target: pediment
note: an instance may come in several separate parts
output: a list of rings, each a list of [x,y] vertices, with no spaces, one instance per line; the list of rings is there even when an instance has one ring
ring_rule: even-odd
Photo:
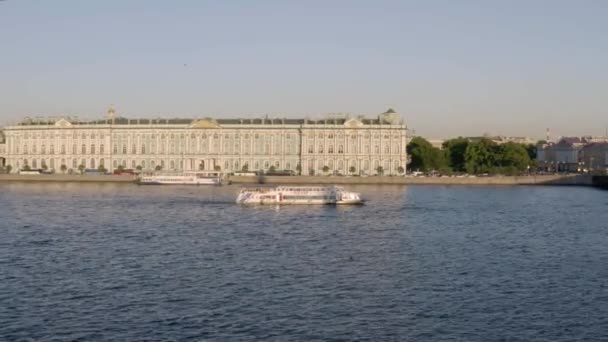
[[[62,118],[62,119],[59,120],[55,122],[55,126],[63,128],[70,127],[73,125],[67,120]]]
[[[345,127],[354,128],[358,128],[364,126],[363,122],[355,118],[353,118],[346,121],[345,121],[344,125]]]
[[[204,129],[213,128],[221,128],[221,127],[217,122],[216,120],[212,119],[200,119],[202,120],[197,120],[191,123],[190,128],[206,128]]]

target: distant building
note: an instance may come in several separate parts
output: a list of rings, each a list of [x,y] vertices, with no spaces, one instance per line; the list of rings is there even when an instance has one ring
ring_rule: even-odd
[[[246,169],[250,171],[265,170],[272,168],[299,171],[303,174],[322,173],[326,166],[330,171],[345,174],[375,174],[380,166],[384,174],[390,175],[403,173],[406,166],[406,148],[407,128],[397,113],[391,109],[373,118],[343,116],[318,120],[262,118],[250,119],[131,119],[116,117],[114,110],[110,108],[107,119],[83,122],[71,117],[31,119],[26,119],[17,125],[5,127],[4,132],[7,141],[0,145],[0,166],[11,165],[14,173],[25,167],[75,170],[79,168],[95,169],[102,167],[110,171],[120,167],[147,170],[206,170],[239,171]]]
[[[608,140],[604,137],[562,137],[556,143],[552,142],[548,142],[537,145],[537,161],[540,169],[551,172],[605,172],[608,165]]]
[[[499,136],[495,136],[493,137],[489,137],[492,141],[498,144],[502,144],[512,142],[510,143],[527,144],[525,145],[531,144],[535,144],[536,140],[526,137],[515,137]]]

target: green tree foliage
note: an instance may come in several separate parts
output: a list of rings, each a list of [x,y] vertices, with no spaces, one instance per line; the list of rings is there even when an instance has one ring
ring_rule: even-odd
[[[486,138],[483,138],[478,141],[469,143],[466,149],[464,157],[465,157],[465,168],[467,172],[472,174],[489,173],[494,172],[495,160],[496,160],[495,155],[497,144]]]
[[[356,171],[356,170],[355,166],[350,166],[349,168],[349,172],[350,174],[354,174]]]
[[[531,159],[525,145],[510,142],[499,146],[497,159],[498,163],[498,172],[510,175],[517,174],[527,170],[531,163]]]
[[[419,170],[425,172],[436,170],[441,171],[448,171],[449,169],[445,154],[440,149],[433,147],[426,139],[419,137],[414,137],[407,146],[407,152],[411,158],[411,160],[409,168],[413,170]]]
[[[526,145],[511,142],[499,145],[488,139],[484,138],[474,142],[469,142],[465,154],[465,168],[468,173],[476,174],[485,173],[513,175],[525,172],[532,163],[528,150]]]
[[[466,164],[465,155],[467,148],[469,144],[469,139],[461,137],[447,140],[442,144],[442,146],[447,159],[448,164],[453,171],[460,172],[466,172]]]
[[[324,167],[323,165],[323,171],[324,173],[328,173],[330,169],[326,164]]]

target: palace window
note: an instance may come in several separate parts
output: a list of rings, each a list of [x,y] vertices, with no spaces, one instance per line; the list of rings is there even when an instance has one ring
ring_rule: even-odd
[[[142,144],[141,149],[141,154],[145,154],[146,152],[146,148],[145,144]]]
[[[23,154],[27,154],[28,153],[28,149],[27,145],[24,145],[23,148]]]
[[[318,149],[318,153],[323,153],[323,144],[319,144]]]
[[[312,153],[310,154],[314,153],[314,149],[313,145],[309,145],[308,152],[308,153]]]
[[[86,154],[86,145],[84,144],[82,144],[81,149],[81,154]]]
[[[73,159],[72,162],[72,168],[75,169],[76,169],[78,165],[77,164],[77,159]]]
[[[134,144],[132,144],[132,152],[130,153],[135,154],[136,154],[136,145]]]
[[[91,158],[90,163],[90,167],[91,169],[95,169],[95,159],[93,158]]]
[[[61,154],[65,154],[66,153],[66,149],[64,144],[62,144],[61,147]]]
[[[54,149],[54,145],[52,143],[50,146],[50,154],[54,154],[55,153]]]
[[[46,154],[46,149],[44,143],[41,147],[41,152],[42,154]]]
[[[343,145],[338,145],[338,153],[344,153]]]
[[[100,154],[104,154],[104,144],[101,144],[100,147]]]
[[[127,154],[127,148],[126,144],[123,144],[122,148],[122,152],[123,154]]]
[[[332,145],[331,143],[328,147],[328,153],[334,153],[333,143]]]
[[[114,154],[118,154],[118,147],[115,143],[113,147],[113,152]]]
[[[380,149],[379,145],[376,144],[374,147],[374,152],[375,154],[379,154],[380,153]]]
[[[390,152],[390,147],[387,143],[387,145],[385,145],[384,152],[385,154],[389,154]]]
[[[90,150],[90,154],[95,154],[95,145],[93,144],[91,144]]]

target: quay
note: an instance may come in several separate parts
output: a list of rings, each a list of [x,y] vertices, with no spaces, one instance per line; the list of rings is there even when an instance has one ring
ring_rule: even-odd
[[[413,177],[391,176],[371,176],[367,177],[329,176],[229,176],[230,183],[237,184],[325,184],[354,185],[358,184],[377,185],[492,185],[556,185],[608,187],[608,176],[574,175],[532,175],[530,176],[499,176],[477,177]],[[135,183],[137,177],[126,175],[66,175],[62,174],[40,175],[0,174],[0,182],[97,182],[120,183]]]

